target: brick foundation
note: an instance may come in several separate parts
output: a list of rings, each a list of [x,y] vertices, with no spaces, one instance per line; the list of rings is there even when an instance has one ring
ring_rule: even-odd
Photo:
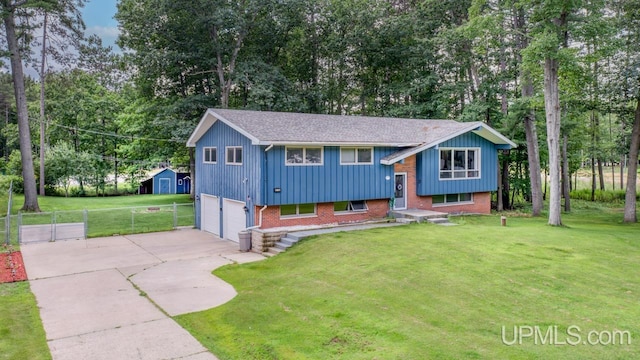
[[[487,214],[491,213],[491,192],[486,192],[482,193],[473,193],[473,203],[469,204],[460,204],[444,205],[440,204],[433,206],[431,196],[425,196],[419,197],[418,201],[422,207],[417,207],[415,208],[450,213],[466,213]]]
[[[280,206],[270,206],[262,212],[262,225],[261,229],[265,229],[277,227],[283,227],[336,224],[343,224],[367,221],[370,220],[381,219],[387,216],[388,210],[388,200],[382,199],[380,200],[367,200],[367,204],[368,210],[363,212],[334,213],[334,203],[321,203],[317,204],[317,210],[315,216],[302,217],[280,218]],[[255,211],[256,216],[255,223],[259,224],[259,217],[262,207],[256,206]]]

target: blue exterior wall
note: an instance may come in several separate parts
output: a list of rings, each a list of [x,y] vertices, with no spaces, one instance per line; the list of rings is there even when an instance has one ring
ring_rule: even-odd
[[[479,179],[443,180],[439,180],[439,149],[435,148],[428,149],[418,154],[417,159],[417,192],[419,196],[427,196],[431,195],[465,193],[484,192],[495,191],[497,188],[497,171],[498,153],[496,145],[473,133],[467,133],[440,144],[438,148],[480,148],[480,158],[481,174]]]
[[[317,203],[353,200],[382,199],[391,198],[393,194],[393,166],[380,165],[380,159],[399,150],[395,148],[386,148],[378,147],[374,148],[374,160],[372,165],[340,165],[340,147],[332,146],[324,146],[323,165],[315,166],[303,166],[299,165],[287,166],[285,162],[285,146],[275,146],[266,153],[263,161],[264,167],[264,177],[263,192],[266,205]],[[280,188],[280,193],[275,192],[274,188]]]
[[[198,200],[202,193],[245,202],[248,209],[247,226],[253,226],[254,212],[254,205],[260,204],[260,189],[262,153],[261,147],[252,145],[250,140],[221,121],[217,121],[197,143],[195,151],[196,170],[195,179],[195,193]],[[242,165],[226,165],[225,160],[226,146],[243,146]],[[217,147],[217,164],[203,164],[203,147]],[[200,201],[196,201],[196,227],[200,228]]]
[[[170,169],[166,169],[153,176],[153,194],[176,194],[176,175],[174,171]],[[161,191],[160,183],[160,179],[169,179],[169,191],[167,192]]]

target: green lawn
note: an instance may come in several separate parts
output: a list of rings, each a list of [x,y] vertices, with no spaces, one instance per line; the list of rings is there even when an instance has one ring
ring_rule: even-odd
[[[175,319],[222,359],[605,359],[623,359],[640,358],[640,225],[625,225],[617,222],[623,217],[619,209],[606,209],[598,205],[574,202],[575,213],[562,216],[567,227],[557,228],[547,226],[545,218],[509,217],[507,227],[501,227],[499,216],[460,217],[455,219],[460,225],[452,227],[422,224],[357,232],[330,234],[306,240],[285,253],[258,263],[223,267],[214,273],[234,285],[239,295],[228,304],[207,311],[180,316]],[[611,342],[606,336],[619,330],[628,332],[632,344],[616,345],[589,345],[597,336],[588,337],[591,331],[602,333],[602,342]],[[509,346],[502,343],[514,341],[514,326],[526,334],[528,327],[542,336],[523,338],[522,343]],[[556,325],[558,330],[553,341],[558,345],[549,345],[552,337],[543,338]]]
[[[0,284],[0,359],[28,359],[32,360],[51,359],[44,333],[35,299],[30,290],[28,281],[27,282],[13,283]]]
[[[16,246],[18,242],[17,226],[19,221],[23,225],[49,224],[54,222],[54,217],[56,223],[80,223],[84,221],[84,210],[88,210],[87,215],[87,233],[88,237],[110,236],[116,234],[125,234],[172,230],[174,225],[173,203],[177,204],[177,226],[194,226],[194,211],[193,202],[188,195],[133,195],[131,196],[94,197],[39,197],[39,203],[42,213],[23,213],[21,219],[13,215],[11,222],[10,242]],[[15,195],[13,201],[12,214],[17,214],[22,206],[25,198],[21,195]],[[7,202],[0,201],[0,211],[4,205],[5,213]],[[5,236],[4,232],[0,238],[0,243],[4,243]],[[4,223],[0,223],[0,229],[4,229]]]
[[[169,205],[175,203],[180,204],[192,202],[188,194],[181,194],[177,195],[141,195],[119,196],[95,197],[69,197],[47,196],[38,198],[40,208],[43,212],[94,209],[100,209],[130,207],[156,205]],[[13,199],[12,214],[17,214],[24,202],[24,195],[14,195]],[[0,209],[4,209],[6,214],[6,204],[0,203]]]

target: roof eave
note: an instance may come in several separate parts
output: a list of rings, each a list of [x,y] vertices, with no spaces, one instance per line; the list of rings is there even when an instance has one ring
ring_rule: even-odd
[[[399,161],[447,141],[464,134],[468,132],[472,132],[477,135],[497,145],[507,145],[514,149],[518,145],[505,137],[494,129],[484,123],[474,122],[468,126],[436,141],[418,146],[411,150],[398,155],[398,156],[387,159],[381,159],[380,163],[384,165],[392,165]]]
[[[356,142],[342,142],[320,141],[315,142],[313,141],[260,141],[255,143],[255,145],[260,145],[267,146],[271,145],[276,146],[341,146],[378,147],[407,147],[416,146],[420,143],[378,143]]]
[[[235,124],[214,111],[214,109],[208,109],[202,118],[190,137],[187,142],[187,147],[195,147],[197,142],[211,127],[217,121],[221,121],[230,127],[244,136],[251,140],[252,144],[259,144],[260,140]]]
[[[481,137],[497,145],[508,145],[512,148],[517,148],[518,145],[491,127],[485,124],[481,123],[477,129],[471,131]]]

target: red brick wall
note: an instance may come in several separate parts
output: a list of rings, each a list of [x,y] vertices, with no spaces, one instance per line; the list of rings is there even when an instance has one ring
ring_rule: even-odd
[[[451,213],[470,213],[491,214],[491,192],[485,192],[483,193],[473,193],[473,203],[471,204],[438,205],[434,206],[432,204],[432,198],[429,196],[422,197],[427,206],[422,209]]]
[[[394,164],[394,170],[397,174],[403,172],[407,174],[407,209],[429,209],[431,205],[431,197],[421,197],[417,195],[416,165],[416,154],[404,159],[404,163],[398,163]]]
[[[280,218],[280,206],[270,206],[263,211],[262,225],[262,229],[277,227],[308,225],[340,224],[344,223],[357,222],[375,219],[380,219],[386,217],[388,210],[388,200],[383,199],[381,200],[367,200],[368,211],[364,212],[356,212],[345,214],[334,214],[334,203],[323,203],[317,204],[316,216],[289,218]],[[260,206],[255,206],[255,225],[259,223]]]

